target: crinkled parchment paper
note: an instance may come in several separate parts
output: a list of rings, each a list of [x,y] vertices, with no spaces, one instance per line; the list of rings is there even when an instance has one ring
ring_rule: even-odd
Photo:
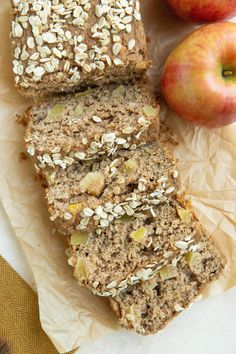
[[[29,161],[20,162],[17,155],[24,150],[22,143],[24,128],[15,123],[15,114],[19,114],[31,103],[18,94],[14,87],[11,65],[9,36],[10,28],[9,1],[1,0],[0,13],[0,174],[0,198],[17,238],[20,240],[35,278],[39,299],[40,316],[43,328],[58,349],[62,353],[76,348],[85,342],[117,328],[117,324],[105,299],[93,296],[88,290],[79,288],[72,275],[72,269],[68,266],[64,252],[66,245],[64,240],[53,232],[53,225],[49,222],[42,189],[34,177],[34,172]],[[180,145],[175,148],[175,153],[179,161],[182,185],[192,202],[196,213],[207,230],[214,235],[227,259],[226,274],[206,292],[206,296],[225,291],[236,284],[236,163],[236,124],[217,130],[208,130],[194,127],[179,119],[167,109],[163,102],[162,109],[162,118],[167,120],[179,137]],[[153,67],[149,73],[152,85],[158,91],[159,87],[161,67],[168,53],[186,33],[190,32],[193,28],[177,20],[170,15],[162,1],[154,0],[143,0],[143,14],[149,39],[150,55],[153,60]]]

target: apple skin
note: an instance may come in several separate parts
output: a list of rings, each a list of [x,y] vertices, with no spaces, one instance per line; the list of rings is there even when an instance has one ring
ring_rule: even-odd
[[[177,16],[187,21],[197,23],[208,23],[217,21],[221,21],[227,18],[232,17],[236,14],[236,0],[166,0],[169,6],[174,12]]]
[[[170,108],[182,118],[196,125],[211,128],[215,128],[224,126],[236,121],[236,23],[219,22],[201,27],[187,36],[183,40],[172,52],[167,59],[163,69],[161,86],[163,94]]]

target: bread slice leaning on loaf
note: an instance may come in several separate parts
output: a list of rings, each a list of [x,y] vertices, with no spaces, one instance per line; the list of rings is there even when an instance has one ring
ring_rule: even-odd
[[[61,233],[68,235],[80,230],[85,230],[89,231],[105,228],[116,219],[120,217],[125,213],[132,215],[139,212],[144,208],[148,209],[165,200],[172,194],[178,190],[179,182],[174,159],[169,150],[160,143],[152,143],[132,151],[124,150],[120,150],[115,157],[104,157],[100,160],[91,163],[81,162],[70,166],[65,170],[50,171],[47,179],[46,198],[48,203],[51,220],[53,220]]]
[[[175,234],[181,232],[182,236],[182,241],[178,241],[176,246],[182,248],[182,255],[175,257],[172,261],[167,263],[155,273],[151,279],[140,282],[132,286],[130,285],[116,296],[110,298],[111,306],[118,317],[120,325],[128,329],[144,335],[155,333],[163,328],[175,317],[192,303],[197,296],[199,296],[209,283],[219,278],[223,271],[225,262],[224,258],[212,240],[197,220],[190,209],[186,208],[183,203],[172,199],[170,202],[163,205],[166,215],[160,223],[160,231],[162,235],[166,235],[166,241],[173,239]],[[198,241],[191,244],[194,239]]]
[[[25,136],[26,148],[30,155],[34,157],[35,167],[43,171],[49,167],[60,167],[64,169],[74,163],[82,161],[90,161],[102,158],[103,155],[114,156],[116,152],[122,149],[133,150],[142,145],[156,140],[159,129],[159,106],[155,97],[148,89],[146,84],[142,81],[138,81],[133,85],[129,83],[121,85],[113,84],[86,90],[80,93],[56,96],[34,105],[30,110],[26,112],[27,128]]]
[[[188,210],[184,208],[171,197],[152,207],[152,213],[148,210],[143,210],[139,213],[129,217],[126,215],[114,221],[109,227],[102,229],[100,233],[83,231],[78,232],[70,237],[71,250],[71,256],[68,262],[75,267],[74,273],[80,284],[89,287],[96,294],[103,296],[116,296],[118,293],[122,297],[126,290],[132,289],[132,285],[152,278],[166,269],[173,268],[174,274],[176,274],[176,267],[179,262],[183,262],[188,257],[193,258],[195,263],[202,257],[198,253],[206,250],[205,237],[199,223],[190,216]]]

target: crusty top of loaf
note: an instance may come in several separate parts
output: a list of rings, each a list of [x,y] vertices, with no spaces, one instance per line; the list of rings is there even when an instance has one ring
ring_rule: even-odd
[[[90,81],[95,82],[106,75],[108,81],[112,81],[112,76],[123,76],[125,67],[129,71],[134,72],[136,67],[142,71],[147,68],[146,53],[146,42],[137,0],[69,0],[65,1],[61,0],[28,1],[18,0],[12,0],[13,8],[12,37],[14,52],[13,69],[16,76],[16,83],[23,90],[31,90],[59,91],[68,90],[82,82],[86,85]]]

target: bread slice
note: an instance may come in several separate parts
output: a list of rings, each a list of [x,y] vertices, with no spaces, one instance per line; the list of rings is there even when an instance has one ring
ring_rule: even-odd
[[[190,249],[181,256],[175,259],[178,260],[166,265],[157,272],[152,279],[129,286],[117,295],[109,298],[112,307],[119,319],[120,325],[130,330],[135,331],[143,335],[152,334],[160,330],[164,327],[183,310],[189,306],[197,296],[199,296],[206,286],[212,281],[217,279],[221,274],[224,268],[224,259],[212,241],[206,234],[198,222],[193,219],[189,223],[188,228],[182,228],[183,232],[183,240],[193,236],[194,230],[198,230],[198,242]],[[171,229],[177,221],[177,214],[174,212],[171,218],[165,218],[164,222],[169,224]],[[183,222],[184,221],[180,221],[180,226]],[[170,237],[173,237],[170,231]],[[167,208],[167,204],[163,207]]]
[[[161,271],[165,274],[165,269],[173,268],[175,274],[177,264],[186,257],[193,257],[195,262],[195,256],[204,251],[207,255],[206,247],[212,244],[205,241],[205,234],[197,221],[191,217],[190,212],[173,199],[170,198],[162,203],[153,208],[154,214],[145,211],[134,217],[129,217],[125,216],[112,222],[107,228],[102,229],[99,234],[85,230],[74,234],[70,237],[71,251],[71,256],[68,262],[75,267],[74,273],[80,285],[87,286],[96,294],[103,296],[114,296],[121,292],[120,299],[119,297],[114,301],[125,298],[125,289],[130,289],[130,286],[145,280],[155,277],[156,273]]]
[[[152,207],[165,200],[172,194],[177,192],[179,184],[178,174],[173,156],[161,143],[157,142],[131,151],[125,150],[118,151],[115,157],[111,156],[105,156],[100,160],[79,162],[70,166],[65,170],[59,168],[50,170],[45,174],[48,186],[46,192],[46,196],[48,203],[51,220],[55,221],[57,227],[62,234],[69,235],[78,230],[87,230],[102,229],[108,226],[113,220],[121,217],[125,212],[129,215],[138,214],[144,209],[150,209],[152,212]]]
[[[46,95],[51,93],[71,91],[92,85],[99,85],[114,81],[119,82],[131,80],[141,76],[148,67],[148,62],[146,58],[146,41],[140,13],[138,0],[81,1],[75,0],[66,1],[62,0],[29,1],[21,0],[12,0],[13,16],[11,37],[13,46],[13,68],[17,88],[24,94],[30,96]]]
[[[138,146],[157,140],[159,125],[159,106],[154,95],[150,93],[143,82],[138,82],[134,85],[130,84],[119,85],[113,84],[98,88],[90,89],[80,93],[54,97],[34,106],[26,113],[28,122],[25,138],[27,151],[34,157],[35,168],[42,170],[48,167],[54,167],[58,166],[65,170],[71,164],[81,161],[94,160],[105,155],[113,156],[121,149],[135,150]]]

